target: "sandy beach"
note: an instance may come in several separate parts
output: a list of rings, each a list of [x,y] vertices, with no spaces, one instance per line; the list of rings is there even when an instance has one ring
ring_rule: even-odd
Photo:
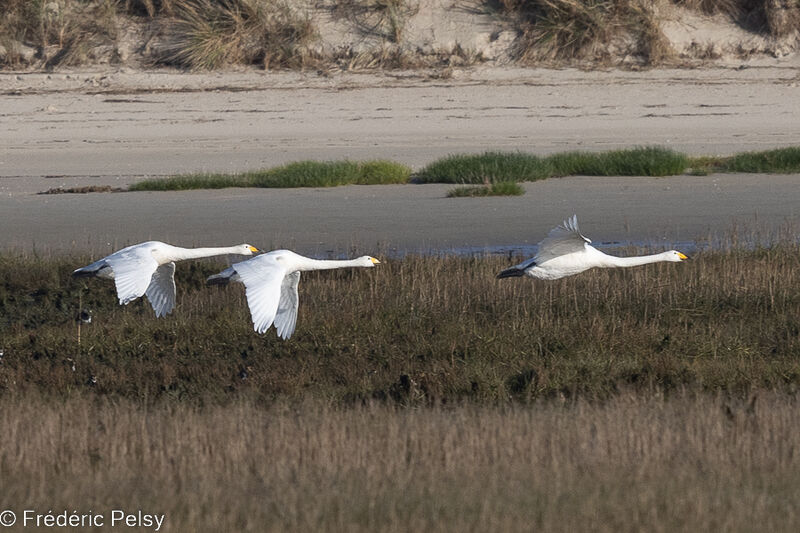
[[[181,75],[172,71],[136,72],[124,69],[92,72],[2,73],[0,80],[3,103],[0,126],[0,245],[5,249],[82,250],[101,251],[145,239],[161,239],[181,244],[249,242],[267,247],[288,246],[311,254],[348,248],[419,249],[533,244],[563,218],[576,212],[587,235],[596,239],[655,243],[694,240],[729,229],[734,221],[752,220],[774,229],[797,215],[800,197],[796,176],[722,175],[661,178],[569,178],[526,184],[527,194],[519,198],[445,199],[449,186],[381,186],[291,190],[239,190],[71,195],[35,195],[53,187],[97,184],[123,186],[137,179],[190,171],[242,171],[303,159],[390,158],[417,168],[446,154],[495,150],[522,150],[542,154],[566,150],[603,150],[641,145],[667,146],[691,154],[725,154],[799,144],[800,123],[797,119],[800,75],[797,62],[773,60],[760,64],[692,70],[608,71],[505,69],[467,69],[444,80],[418,73],[344,74],[237,72]]]

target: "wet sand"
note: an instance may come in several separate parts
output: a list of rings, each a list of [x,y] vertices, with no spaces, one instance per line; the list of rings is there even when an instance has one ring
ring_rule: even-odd
[[[523,245],[536,244],[552,226],[576,212],[584,233],[597,242],[640,242],[658,247],[671,242],[701,240],[743,226],[772,231],[800,215],[800,189],[797,176],[713,175],[704,177],[682,176],[668,178],[574,177],[525,184],[525,196],[490,198],[445,198],[449,185],[350,186],[324,189],[232,189],[213,191],[70,194],[57,195],[5,194],[0,199],[0,249],[103,252],[143,240],[158,239],[181,245],[228,245],[245,242],[266,248],[288,247],[305,253],[345,252],[353,246],[359,250],[381,252]]]
[[[563,218],[577,212],[585,233],[594,239],[653,242],[692,240],[729,229],[735,221],[754,221],[773,229],[799,213],[798,176],[739,175],[659,178],[571,178],[528,184],[526,196],[516,198],[448,199],[443,196],[450,186],[420,185],[290,190],[241,190],[41,196],[34,193],[58,186],[107,185],[122,186],[144,177],[192,171],[235,171],[271,166],[299,159],[392,158],[417,168],[445,154],[491,150],[524,150],[542,154],[571,149],[598,150],[656,144],[695,154],[723,154],[799,144],[800,71],[795,64],[775,62],[764,67],[634,72],[597,72],[500,69],[457,72],[448,80],[411,73],[315,75],[250,72],[196,75],[165,72],[102,71],[43,74],[0,74],[3,108],[0,118],[0,243],[2,249],[92,250],[98,252],[145,239],[159,239],[186,245],[248,242],[265,247],[289,246],[310,254],[349,248],[417,249],[533,244]]]

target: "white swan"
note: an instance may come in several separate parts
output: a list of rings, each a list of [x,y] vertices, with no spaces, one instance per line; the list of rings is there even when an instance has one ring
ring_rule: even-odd
[[[298,306],[298,287],[301,271],[332,269],[348,267],[373,267],[381,262],[371,256],[364,256],[350,260],[318,260],[305,257],[288,250],[275,250],[236,264],[218,274],[210,276],[207,280],[208,285],[225,284],[234,281],[244,283],[246,290],[246,296],[255,331],[260,334],[266,332],[274,322],[279,338],[288,339],[295,330]]]
[[[680,262],[687,259],[687,256],[680,252],[672,250],[657,254],[631,257],[617,257],[606,254],[589,245],[591,241],[579,232],[576,214],[569,219],[565,220],[563,224],[551,230],[546,238],[539,243],[536,256],[499,273],[496,278],[518,277],[526,275],[539,279],[552,280],[576,274],[595,267],[604,268],[635,266],[658,262]]]
[[[176,293],[174,277],[176,261],[230,254],[250,256],[259,251],[249,244],[226,247],[202,248],[181,248],[157,241],[148,241],[121,249],[89,265],[75,270],[72,275],[76,277],[89,277],[94,276],[107,279],[114,279],[120,304],[126,304],[146,294],[157,317],[161,317],[171,312],[174,307]]]

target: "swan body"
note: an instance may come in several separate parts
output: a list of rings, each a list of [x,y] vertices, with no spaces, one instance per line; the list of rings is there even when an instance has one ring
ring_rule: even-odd
[[[247,302],[251,313],[254,329],[258,333],[265,333],[274,323],[278,336],[285,340],[289,338],[295,330],[299,300],[298,295],[298,287],[301,271],[332,269],[348,267],[373,267],[381,262],[371,256],[364,256],[350,260],[318,260],[305,257],[288,250],[276,250],[233,265],[220,273],[209,277],[206,283],[210,285],[240,282],[245,285]]]
[[[590,245],[591,241],[580,233],[576,215],[574,215],[559,226],[551,230],[546,238],[539,243],[536,256],[499,273],[496,278],[527,276],[539,279],[552,280],[577,274],[592,268],[630,267],[659,262],[680,262],[687,259],[686,255],[676,250],[672,250],[657,254],[629,257],[618,257],[605,254]]]
[[[161,317],[171,312],[175,304],[176,291],[174,278],[175,262],[185,260],[228,254],[251,256],[258,251],[255,247],[245,244],[229,247],[201,248],[181,248],[157,241],[148,241],[124,248],[86,266],[75,270],[72,275],[76,277],[97,277],[114,280],[120,305],[127,304],[143,295],[147,297],[157,317]]]

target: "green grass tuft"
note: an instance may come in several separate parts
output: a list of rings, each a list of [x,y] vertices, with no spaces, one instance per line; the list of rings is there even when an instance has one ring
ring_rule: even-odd
[[[301,161],[270,169],[237,174],[189,174],[163,178],[142,180],[130,186],[129,191],[155,191],[205,189],[217,189],[235,187],[291,188],[302,187],[327,187],[351,184],[367,185],[372,184],[408,183],[412,170],[405,165],[385,160],[374,160],[364,162],[342,161],[319,162],[315,161]]]
[[[181,175],[165,178],[155,178],[147,179],[134,183],[129,186],[129,191],[170,191],[200,189],[217,189],[233,187],[253,187],[251,179],[244,175],[238,174],[221,174],[199,173],[197,174],[191,174]]]
[[[470,186],[458,187],[447,192],[447,197],[475,197],[498,196],[514,196],[523,195],[525,191],[518,183],[512,182],[497,182],[490,185],[478,186]]]
[[[688,166],[688,157],[671,150],[658,147],[641,147],[632,149],[611,151],[602,153],[582,152],[569,152],[554,154],[544,158],[531,154],[516,152],[490,152],[474,155],[452,155],[429,164],[418,173],[417,178],[424,183],[493,183],[505,181],[533,181],[550,177],[577,175],[604,176],[660,176],[682,174]]]
[[[532,154],[517,152],[486,152],[482,154],[464,155],[453,155],[437,160],[423,168],[415,177],[422,183],[454,183],[461,184],[465,183],[478,184],[493,183],[505,181],[533,181],[546,178],[552,175],[547,164],[542,158]]]
[[[351,184],[367,185],[376,184],[408,183],[411,173],[410,168],[401,164],[384,160],[376,160],[367,162],[337,161],[322,162],[312,161],[305,161],[292,163],[272,169],[247,174],[252,180],[253,186],[272,188],[308,187],[326,187]]]
[[[545,159],[550,167],[553,176],[585,175],[590,176],[662,176],[682,174],[688,166],[687,156],[668,149],[657,147],[639,147],[634,149],[616,150],[602,153],[580,152],[569,152],[551,155]]]
[[[722,171],[733,172],[764,173],[795,173],[800,172],[800,147],[789,147],[780,149],[758,152],[749,152],[735,155],[726,161]]]
[[[800,147],[787,147],[778,149],[756,152],[746,152],[727,157],[717,157],[707,156],[690,158],[689,163],[692,174],[703,175],[716,172],[767,173],[800,173]]]

